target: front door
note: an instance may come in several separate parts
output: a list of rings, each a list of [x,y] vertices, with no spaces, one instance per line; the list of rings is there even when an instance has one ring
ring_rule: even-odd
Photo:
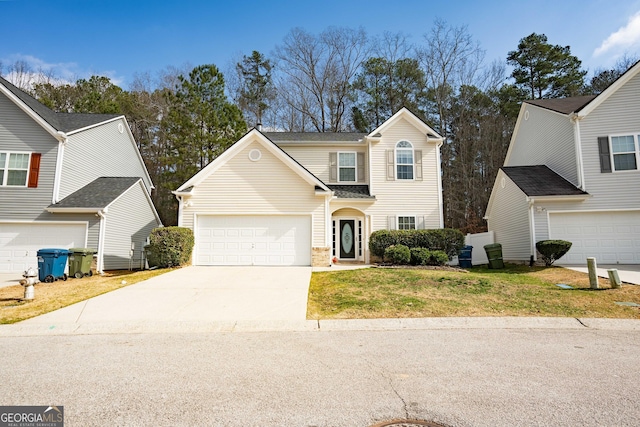
[[[340,225],[339,229],[340,231],[340,259],[355,259],[356,255],[355,248],[355,234],[354,230],[355,224],[355,220],[339,220]]]

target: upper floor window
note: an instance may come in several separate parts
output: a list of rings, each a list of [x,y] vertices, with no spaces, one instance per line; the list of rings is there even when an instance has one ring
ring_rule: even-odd
[[[638,143],[639,135],[626,135],[622,136],[611,136],[611,151],[613,158],[614,171],[637,170],[638,149],[639,145]]]
[[[407,141],[401,141],[396,144],[396,179],[410,180],[414,179],[414,154],[413,145]]]
[[[27,181],[29,173],[29,165],[30,153],[25,153],[0,152],[0,184],[3,186],[27,186]]]
[[[357,170],[356,152],[346,152],[344,153],[338,153],[338,174],[340,182],[356,182]]]

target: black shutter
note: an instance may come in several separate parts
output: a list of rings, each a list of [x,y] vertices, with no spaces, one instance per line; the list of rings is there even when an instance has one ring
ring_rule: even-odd
[[[598,143],[600,164],[601,172],[604,173],[611,173],[612,171],[610,154],[609,145],[609,138],[605,136],[606,137],[598,137]]]

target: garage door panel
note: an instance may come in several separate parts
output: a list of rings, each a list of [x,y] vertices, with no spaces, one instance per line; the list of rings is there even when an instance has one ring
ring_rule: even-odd
[[[600,264],[640,264],[640,212],[585,212],[583,213],[549,213],[550,230],[549,235],[551,239],[560,239],[572,242],[572,246],[569,252],[561,259],[559,263],[572,264],[586,264],[586,257],[595,257]]]
[[[0,272],[7,273],[23,272],[30,267],[37,269],[37,250],[44,248],[59,248],[82,247],[86,246],[87,225],[74,223],[70,224],[38,222],[31,223],[0,223]]]
[[[196,262],[200,265],[310,265],[311,231],[310,227],[311,221],[309,216],[199,216],[197,222],[198,230],[196,234],[199,238],[196,242]]]

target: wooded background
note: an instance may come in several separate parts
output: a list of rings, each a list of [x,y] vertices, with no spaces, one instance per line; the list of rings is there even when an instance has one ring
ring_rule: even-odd
[[[589,79],[579,59],[571,54],[570,47],[550,44],[545,36],[534,33],[521,39],[513,51],[507,52],[504,61],[485,63],[483,50],[464,27],[455,27],[437,19],[417,44],[401,33],[387,33],[372,38],[362,29],[330,27],[316,35],[294,27],[269,55],[255,51],[234,59],[222,70],[213,64],[170,66],[161,71],[137,73],[127,90],[115,85],[106,76],[96,76],[71,82],[63,81],[54,75],[33,69],[23,61],[0,65],[0,75],[27,92],[55,111],[64,112],[125,114],[155,186],[153,200],[165,225],[175,225],[177,220],[177,202],[171,192],[218,156],[252,127],[260,123],[264,130],[300,132],[370,132],[401,108],[406,106],[445,138],[442,150],[442,174],[445,226],[468,232],[485,231],[486,225],[482,219],[498,168],[502,166],[522,100],[562,97],[600,93],[637,61],[635,57],[625,56],[611,69],[594,70]]]

